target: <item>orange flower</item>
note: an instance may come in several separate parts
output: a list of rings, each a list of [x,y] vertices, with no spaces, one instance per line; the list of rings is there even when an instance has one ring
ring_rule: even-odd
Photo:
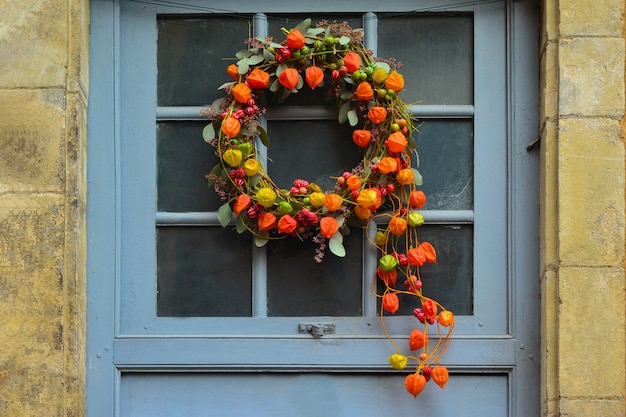
[[[233,210],[237,216],[238,215],[239,215],[241,211],[245,210],[250,204],[251,202],[251,198],[246,194],[241,194],[235,201],[234,205],[233,206]]]
[[[421,267],[426,261],[426,255],[423,249],[419,247],[415,248],[408,249],[407,255],[408,263],[414,266]]]
[[[367,208],[365,208],[361,206],[357,206],[354,208],[354,212],[359,219],[366,220],[371,216],[371,210]]]
[[[407,226],[407,223],[405,219],[400,217],[392,217],[389,222],[388,228],[389,232],[395,235],[399,236],[403,234],[406,230]]]
[[[368,112],[368,117],[373,123],[378,124],[385,120],[387,116],[387,112],[385,108],[381,106],[376,106],[371,108]]]
[[[240,103],[246,103],[251,97],[251,90],[247,85],[243,83],[238,84],[232,88],[232,93],[235,98],[235,100],[239,102]]]
[[[415,397],[416,397],[421,393],[425,386],[427,381],[423,375],[415,373],[416,374],[411,374],[406,377],[405,382],[405,387],[407,391]]]
[[[322,69],[316,66],[311,66],[306,69],[305,78],[306,76],[306,82],[312,90],[314,89],[322,83],[324,79],[324,73]]]
[[[381,206],[382,202],[382,194],[379,188],[376,187],[368,188],[368,190],[370,190],[374,191],[375,194],[376,192],[376,202],[374,206],[370,208],[373,208],[374,210],[378,209]]]
[[[426,319],[430,320],[434,320],[437,316],[437,309],[438,309],[437,305],[434,301],[430,299],[426,299],[422,304],[422,308],[424,312]]]
[[[343,200],[340,195],[333,193],[326,195],[325,204],[326,207],[330,212],[338,210],[341,206],[343,202]]]
[[[385,88],[393,90],[397,92],[401,91],[404,87],[404,77],[400,74],[394,71],[392,71],[387,78],[385,82]]]
[[[259,231],[262,231],[269,230],[276,226],[276,216],[273,214],[269,212],[263,212],[258,218],[258,225]]]
[[[443,389],[444,389],[449,377],[449,373],[446,367],[440,366],[438,366],[431,369],[431,376],[434,382]]]
[[[364,208],[370,209],[374,207],[377,203],[378,196],[374,190],[369,188],[360,192],[356,200],[359,205]]]
[[[389,157],[383,157],[378,163],[377,165],[380,173],[385,174],[396,171],[398,166],[397,163],[396,159]]]
[[[363,148],[367,147],[370,143],[371,139],[371,130],[366,130],[361,129],[353,131],[352,138],[355,144],[360,147]]]
[[[269,85],[270,74],[258,68],[254,68],[250,73],[247,78],[248,84],[253,88],[265,88]]]
[[[387,146],[390,151],[395,153],[399,153],[404,151],[408,143],[407,139],[402,132],[396,131],[389,136],[386,142]]]
[[[351,175],[351,176],[347,178],[346,183],[348,186],[349,190],[355,190],[361,187],[362,184],[360,178],[356,175]]]
[[[228,117],[223,120],[221,127],[223,133],[230,138],[234,138],[240,133],[241,125],[239,121],[233,117]]]
[[[428,343],[428,335],[417,329],[414,329],[411,333],[409,339],[409,345],[411,350],[416,350],[420,349]]]
[[[416,190],[418,191],[413,191],[410,193],[409,200],[409,204],[412,208],[416,208],[420,209],[425,205],[426,201],[426,196],[424,192],[420,190]]]
[[[377,274],[380,279],[388,286],[392,286],[391,287],[395,286],[397,279],[397,273],[398,275],[397,269],[394,269],[390,271],[384,271],[379,267],[377,267]]]
[[[436,252],[433,246],[428,242],[423,242],[419,245],[419,249],[420,248],[424,251],[425,255],[426,262],[434,263],[438,262],[436,260]]]
[[[296,220],[291,216],[287,214],[281,217],[278,222],[278,231],[281,233],[289,234],[293,232],[298,226],[298,224]]]
[[[395,314],[399,308],[399,301],[398,296],[394,293],[392,293],[388,292],[383,295],[382,302],[382,309],[393,314]]]
[[[287,46],[291,49],[297,49],[302,48],[305,44],[306,40],[305,38],[299,30],[295,29],[294,29],[288,34],[287,39]]]
[[[348,52],[344,57],[344,64],[349,72],[353,72],[358,70],[359,69],[361,64],[361,60],[360,55],[354,52]]]
[[[401,185],[405,185],[412,184],[414,181],[414,175],[412,169],[408,168],[404,168],[399,171],[396,176],[396,181]]]
[[[445,310],[441,312],[440,313],[437,320],[439,324],[445,327],[447,327],[454,324],[454,316],[452,312],[447,310]]]
[[[320,219],[320,231],[323,236],[329,239],[339,230],[339,224],[335,218],[327,216]]]
[[[227,67],[226,71],[229,76],[235,81],[237,81],[239,78],[238,68],[237,65],[233,64],[231,64]]]
[[[298,71],[294,68],[287,68],[283,70],[279,76],[279,83],[289,90],[294,90],[297,85],[299,78]]]
[[[373,90],[371,86],[368,82],[365,81],[360,83],[357,87],[356,91],[356,95],[359,100],[368,101],[372,99],[374,95],[374,94]]]

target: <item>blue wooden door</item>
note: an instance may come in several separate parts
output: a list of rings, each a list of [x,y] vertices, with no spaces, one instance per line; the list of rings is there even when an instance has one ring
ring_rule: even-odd
[[[534,357],[538,348],[537,157],[525,148],[536,133],[536,9],[533,1],[412,2],[404,1],[345,3],[320,1],[313,4],[262,2],[251,4],[189,0],[182,2],[93,0],[92,4],[91,75],[89,126],[88,416],[125,416],[377,416],[383,413],[449,416],[539,415],[538,364]],[[328,255],[321,265],[313,261],[314,247],[299,247],[290,242],[257,248],[250,238],[219,226],[217,214],[220,202],[206,187],[204,176],[212,166],[210,149],[202,141],[203,120],[199,111],[217,96],[226,65],[220,59],[235,54],[251,31],[257,36],[277,35],[281,26],[293,26],[305,16],[348,22],[364,29],[367,46],[380,56],[403,60],[407,77],[406,101],[419,103],[410,108],[423,123],[417,137],[425,190],[429,196],[422,233],[439,248],[440,265],[425,272],[434,289],[431,295],[456,313],[455,336],[443,360],[452,373],[445,391],[432,384],[416,400],[404,390],[404,373],[391,370],[385,359],[395,351],[383,333],[370,287],[376,264],[376,253],[358,232],[346,241],[350,256],[344,261]],[[314,130],[329,140],[344,136],[333,113],[313,99],[268,108],[266,127],[273,140],[282,141],[294,130]],[[385,319],[388,330],[400,340],[416,325],[410,311]],[[286,145],[269,155],[276,161],[295,157],[293,149]],[[320,324],[334,330],[315,338],[306,329]],[[275,180],[293,175],[278,164],[272,173]],[[305,173],[315,169],[308,157],[299,163]]]

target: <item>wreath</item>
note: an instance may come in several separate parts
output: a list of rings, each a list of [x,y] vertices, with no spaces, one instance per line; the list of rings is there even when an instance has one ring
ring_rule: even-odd
[[[219,162],[206,177],[224,202],[218,211],[218,220],[223,227],[229,227],[234,213],[238,233],[252,232],[257,246],[262,246],[270,240],[293,236],[320,244],[315,259],[321,263],[326,246],[336,256],[346,256],[343,239],[351,226],[366,227],[376,224],[375,236],[367,238],[379,251],[378,267],[372,283],[372,291],[380,300],[380,315],[384,330],[396,351],[388,359],[394,369],[405,369],[411,359],[417,363],[415,372],[406,376],[405,385],[408,392],[417,397],[431,378],[443,389],[448,379],[448,369],[438,363],[449,342],[454,324],[454,315],[434,300],[423,295],[419,268],[426,263],[436,263],[436,251],[430,243],[419,241],[416,229],[425,222],[420,210],[426,202],[426,195],[416,187],[422,184],[421,174],[410,164],[417,148],[411,134],[418,129],[408,107],[398,95],[404,89],[404,79],[397,61],[377,59],[363,44],[362,30],[352,28],[346,23],[330,23],[323,21],[313,27],[309,18],[292,29],[282,29],[286,38],[280,44],[269,38],[249,38],[246,49],[236,53],[237,62],[225,70],[233,80],[222,85],[225,95],[202,112],[212,122],[203,129],[203,139],[215,147]],[[300,178],[294,180],[290,189],[279,188],[267,172],[263,146],[269,147],[269,137],[259,121],[265,110],[259,105],[262,94],[269,88],[279,103],[306,87],[315,89],[330,82],[329,94],[337,100],[339,124],[347,122],[353,127],[352,142],[363,150],[363,156],[358,165],[338,176],[333,190],[323,190],[316,184]],[[416,296],[421,306],[414,309],[414,316],[423,326],[423,330],[413,329],[408,339],[408,348],[416,354],[403,354],[384,326],[384,315],[397,313],[400,303],[399,295]],[[376,280],[381,280],[382,294],[377,291]]]

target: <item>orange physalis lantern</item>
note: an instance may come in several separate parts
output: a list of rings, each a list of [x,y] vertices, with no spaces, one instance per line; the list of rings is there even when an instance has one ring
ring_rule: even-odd
[[[446,367],[440,366],[438,366],[431,369],[431,376],[434,382],[438,385],[443,389],[444,389],[449,377],[449,373]]]
[[[357,206],[354,208],[354,212],[359,219],[366,220],[371,216],[371,210],[367,208],[361,206]]]
[[[423,266],[423,265],[426,261],[426,256],[424,251],[419,247],[415,248],[412,248],[408,250],[407,255],[408,263],[411,265],[419,267]]]
[[[258,225],[259,231],[262,231],[269,230],[276,226],[276,216],[273,214],[269,212],[263,212],[258,218]]]
[[[378,124],[382,122],[386,119],[387,115],[387,111],[384,107],[380,106],[376,106],[371,108],[368,112],[368,117],[373,123]]]
[[[396,171],[398,167],[397,162],[397,160],[391,157],[383,157],[378,163],[377,165],[380,173],[385,174]]]
[[[373,189],[368,188],[360,192],[357,198],[357,203],[361,206],[369,209],[375,207],[378,201],[378,196]]]
[[[418,350],[425,346],[428,342],[428,335],[418,329],[414,329],[411,333],[409,339],[409,346],[411,350]]]
[[[349,72],[353,72],[358,70],[359,69],[361,64],[361,60],[360,55],[354,52],[348,52],[344,57],[344,64]]]
[[[416,397],[421,393],[425,386],[427,381],[423,375],[415,373],[416,374],[411,374],[406,377],[405,382],[405,387],[407,391],[415,397]]]
[[[382,309],[393,314],[395,314],[399,308],[399,301],[398,296],[394,293],[390,293],[388,292],[383,295],[382,302]]]
[[[422,306],[423,311],[426,318],[427,319],[431,321],[434,321],[437,316],[437,312],[438,308],[436,303],[432,300],[431,299],[427,299],[423,301]]]
[[[386,142],[388,148],[391,152],[398,153],[403,152],[407,146],[408,142],[406,138],[402,132],[396,131],[389,136]]]
[[[311,66],[306,69],[305,77],[306,75],[306,82],[312,90],[314,89],[322,83],[324,79],[324,73],[322,69],[316,66]]]
[[[397,276],[398,272],[396,268],[390,271],[384,271],[379,267],[377,267],[377,274],[380,279],[388,286],[392,287],[395,286],[397,280]]]
[[[425,205],[426,201],[426,196],[424,192],[420,190],[416,190],[418,191],[413,191],[410,193],[409,200],[409,204],[412,208],[416,208],[420,209]]]
[[[447,327],[454,324],[454,317],[453,313],[447,310],[445,310],[441,312],[440,313],[437,320],[439,324],[445,327]]]
[[[265,88],[269,85],[270,74],[258,68],[254,68],[250,73],[247,78],[248,84],[253,88],[258,88],[260,89]]]
[[[325,205],[328,210],[332,212],[338,210],[341,206],[343,202],[343,200],[341,196],[337,194],[333,193],[326,195],[325,201]]]
[[[362,183],[360,179],[357,175],[351,175],[351,176],[347,178],[346,183],[350,191],[355,190],[361,187]]]
[[[334,217],[327,216],[320,219],[320,232],[325,238],[330,239],[339,229],[339,224]]]
[[[305,45],[306,39],[298,29],[294,29],[288,34],[287,39],[287,46],[291,49],[297,49],[301,48]]]
[[[357,130],[353,131],[352,138],[355,144],[361,148],[365,148],[366,147],[370,144],[371,138],[371,131],[362,129]]]
[[[223,120],[221,127],[223,133],[230,138],[236,137],[239,133],[241,128],[241,124],[236,118],[232,117],[228,117]]]
[[[278,232],[288,234],[294,232],[294,231],[298,226],[298,224],[296,220],[291,216],[287,214],[288,215],[284,215],[279,219],[278,224]]]
[[[227,67],[226,71],[229,76],[235,81],[237,81],[239,78],[238,68],[237,65],[233,64],[231,64]]]
[[[394,71],[392,71],[389,75],[385,81],[385,87],[388,89],[394,90],[394,91],[398,92],[402,90],[404,86],[404,77],[400,74]]]
[[[359,100],[368,101],[372,99],[374,95],[373,89],[372,89],[371,85],[367,82],[361,82],[357,87],[355,94]]]
[[[405,219],[400,217],[392,217],[389,222],[388,228],[389,232],[397,236],[401,235],[406,231],[407,227],[407,223]]]
[[[298,71],[294,68],[287,68],[283,70],[279,76],[279,83],[289,90],[294,90],[298,83],[299,77]]]
[[[236,215],[238,215],[249,206],[251,202],[251,198],[246,194],[241,194],[235,201],[234,205],[233,206],[233,210]]]
[[[232,88],[232,93],[236,101],[240,103],[246,103],[251,97],[251,90],[247,85],[243,83],[239,83]]]
[[[396,176],[396,181],[401,185],[405,185],[412,184],[414,181],[414,175],[412,169],[408,168],[404,168],[399,171]]]
[[[436,252],[433,246],[428,242],[423,242],[418,246],[424,251],[426,259],[426,262],[435,263],[436,263]]]

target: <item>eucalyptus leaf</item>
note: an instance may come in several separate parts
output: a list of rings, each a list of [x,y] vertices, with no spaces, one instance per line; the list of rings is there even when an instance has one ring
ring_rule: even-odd
[[[248,59],[248,64],[251,65],[257,65],[264,61],[265,59],[263,55],[253,55],[249,58]]]
[[[242,219],[242,216],[237,216],[236,221],[236,231],[240,234],[244,233],[247,229],[247,228]]]
[[[346,45],[350,42],[351,38],[347,36],[344,35],[339,38],[339,44],[342,45]]]
[[[414,176],[414,184],[417,186],[422,186],[423,184],[423,180],[422,176],[418,170],[414,168],[412,168],[412,169]]]
[[[326,29],[322,27],[318,27],[314,28],[309,28],[307,32],[307,35],[310,36],[317,36],[324,32],[325,32]]]
[[[249,64],[247,59],[242,59],[244,60],[240,60],[237,64],[238,69],[238,73],[243,75],[247,73],[249,69]]]
[[[253,188],[257,186],[260,182],[262,177],[258,174],[256,174],[253,176],[248,178],[248,184],[249,188]]]
[[[340,95],[340,99],[344,101],[345,101],[349,100],[352,95],[352,92],[345,90],[343,90]]]
[[[276,73],[275,71],[276,77],[279,77],[282,72],[286,69],[288,68],[286,64],[280,63],[276,68]]]
[[[329,240],[329,248],[331,252],[335,255],[339,257],[346,257],[346,252],[345,248],[343,245],[343,235],[337,231]]]
[[[265,129],[260,125],[258,125],[258,135],[262,143],[267,147],[269,147],[270,140],[268,135]]]
[[[303,78],[299,73],[298,77],[298,81],[295,90],[299,90],[303,87],[304,83],[304,79]]]
[[[348,118],[348,112],[351,110],[350,103],[348,102],[342,105],[339,110],[338,118],[338,122],[341,124],[346,122]]]
[[[235,55],[238,59],[241,59],[250,57],[252,53],[251,51],[246,49],[247,50],[242,50],[238,51]]]
[[[281,48],[284,46],[278,43],[271,42],[269,46],[275,48],[275,49],[280,48]]]
[[[218,91],[219,90],[226,88],[227,86],[231,86],[235,84],[235,82],[233,81],[229,82],[227,82],[222,84],[222,85],[218,87]],[[222,99],[223,101],[223,98]]]
[[[309,29],[311,25],[311,20],[309,17],[298,24],[295,29],[300,31],[303,34],[305,34]]]
[[[275,79],[271,85],[270,84],[269,90],[272,92],[276,92],[281,88],[281,84],[280,84],[278,79]]]
[[[347,116],[350,126],[356,126],[358,123],[358,116],[355,110],[353,109],[349,111],[348,110]]]
[[[231,220],[232,216],[232,210],[228,202],[224,204],[218,209],[218,220],[222,227],[225,228],[228,226]]]
[[[388,74],[390,71],[390,67],[387,63],[383,62],[376,62],[376,68],[381,68],[385,70]]]
[[[215,129],[212,123],[210,123],[203,129],[202,136],[205,142],[209,142],[215,138],[216,134]]]
[[[270,240],[265,236],[267,236],[267,232],[265,231],[259,233],[263,235],[257,236],[256,235],[254,240],[255,242],[255,246],[260,248],[261,247],[265,246],[268,242]]]
[[[266,49],[263,49],[263,56],[265,61],[269,62],[273,62],[275,61],[275,57],[274,56],[271,52]]]
[[[356,85],[355,81],[350,77],[344,77],[344,80],[347,84]]]

